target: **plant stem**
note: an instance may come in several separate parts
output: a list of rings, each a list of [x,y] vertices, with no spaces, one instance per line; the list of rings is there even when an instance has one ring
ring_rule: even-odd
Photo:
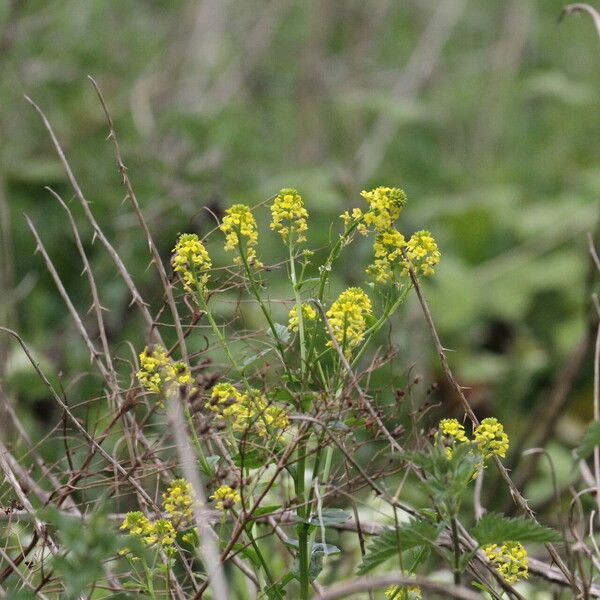
[[[293,245],[291,241],[291,235],[290,237],[289,249],[290,269],[290,275],[294,293],[296,305],[296,309],[298,320],[300,343],[301,369],[301,373],[302,379],[304,379],[306,364],[306,355],[305,340],[304,325],[302,309],[302,303],[300,294],[297,288],[297,283],[295,267],[295,262],[293,254]]]
[[[300,594],[300,600],[307,600],[309,591],[309,577],[308,538],[308,524],[305,522],[308,517],[308,507],[305,502],[305,484],[304,480],[305,476],[306,458],[306,441],[303,439],[298,442],[298,458],[296,478],[296,494],[298,502],[297,515],[301,519],[297,526],[297,530],[299,546],[298,558],[299,568]]]
[[[460,550],[456,517],[452,515],[451,520],[451,525],[452,537],[454,553],[454,585],[460,585],[461,583],[460,554]]]

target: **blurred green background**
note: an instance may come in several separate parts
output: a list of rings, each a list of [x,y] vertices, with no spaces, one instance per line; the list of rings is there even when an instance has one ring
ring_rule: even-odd
[[[125,203],[102,111],[87,75],[95,77],[111,109],[130,177],[166,262],[178,231],[207,232],[214,224],[204,205],[218,215],[232,202],[259,203],[285,185],[299,188],[312,215],[311,240],[316,246],[327,241],[332,223],[344,209],[363,204],[357,192],[377,185],[402,186],[411,200],[400,224],[406,234],[425,227],[434,233],[443,252],[442,264],[425,289],[451,361],[479,412],[496,414],[518,428],[586,334],[590,300],[587,234],[596,228],[600,187],[599,44],[591,19],[578,14],[558,23],[562,0],[250,0],[158,1],[6,0],[0,3],[0,176],[1,275],[0,322],[20,332],[45,367],[71,381],[78,372],[90,370],[89,357],[41,259],[22,215],[26,212],[35,223],[77,308],[85,315],[91,301],[72,234],[62,209],[43,186],[50,186],[68,200],[73,194],[38,115],[24,99],[26,93],[46,111],[98,220],[134,274],[143,293],[160,307],[157,281],[130,205]],[[142,345],[146,333],[129,305],[129,296],[100,244],[94,244],[77,202],[71,202],[102,292],[112,342]],[[52,405],[13,342],[0,337],[2,391],[43,425]],[[426,328],[416,303],[402,312],[397,340],[406,363],[431,380],[438,379]],[[590,414],[591,355],[588,351],[570,398],[573,418],[583,421]],[[349,282],[361,282],[370,249],[362,242],[363,263],[345,262],[341,276]]]

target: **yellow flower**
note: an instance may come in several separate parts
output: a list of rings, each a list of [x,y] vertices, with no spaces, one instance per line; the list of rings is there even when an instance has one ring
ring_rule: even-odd
[[[164,508],[170,519],[179,525],[189,519],[193,513],[194,493],[191,484],[184,479],[176,479],[171,482],[166,492],[162,495]]]
[[[246,238],[246,258],[249,264],[259,267],[263,265],[256,258],[256,251],[254,247],[258,244],[258,232],[255,219],[248,205],[236,204],[226,210],[220,229],[226,236],[225,250],[230,251],[238,249],[243,252],[244,250],[240,248],[242,238]],[[241,261],[241,257],[236,257],[235,262],[239,264]]]
[[[165,349],[157,344],[151,351],[147,346],[139,356],[140,364],[140,369],[137,373],[137,377],[140,383],[147,389],[152,392],[163,393],[169,384],[188,384],[192,382],[192,376],[186,364],[180,361],[173,361],[168,357]]]
[[[144,535],[144,542],[149,545],[159,544],[164,547],[174,544],[176,536],[176,532],[171,522],[168,519],[162,518],[151,523]]]
[[[371,303],[369,298],[362,289],[354,287],[346,289],[331,306],[327,314],[335,338],[347,358],[351,356],[352,350],[362,342],[367,325],[366,317],[371,314]],[[330,347],[334,345],[331,340],[326,344]]]
[[[404,587],[393,585],[387,588],[385,592],[386,598],[390,598],[392,600],[421,600],[422,598],[421,588],[417,586]]]
[[[485,418],[478,427],[474,430],[474,440],[478,445],[481,452],[484,458],[489,458],[495,455],[505,458],[509,445],[509,440],[508,436],[504,431],[503,425],[495,418]]]
[[[122,530],[129,530],[131,534],[140,537],[145,535],[150,531],[151,523],[147,517],[140,511],[127,512],[120,528]]]
[[[364,222],[364,214],[362,210],[358,208],[353,208],[351,213],[348,211],[346,211],[340,215],[344,223],[346,230],[350,228],[356,222],[356,229],[363,235],[367,235],[368,230]]]
[[[440,262],[441,254],[435,241],[430,232],[424,230],[414,233],[411,237],[406,246],[406,255],[407,259],[403,263],[404,267],[403,274],[408,274],[409,265],[412,267],[416,275],[432,275],[434,271],[433,267]]]
[[[396,265],[403,262],[402,249],[407,245],[404,237],[401,233],[394,229],[383,231],[377,233],[373,247],[375,260],[367,269],[367,272],[374,277],[377,282],[384,283],[388,282],[393,276],[393,270]]]
[[[211,260],[205,247],[196,234],[181,234],[174,248],[171,263],[174,271],[180,275],[185,291],[191,293],[195,291],[204,292],[209,279],[209,275],[212,265]]]
[[[237,503],[241,501],[241,497],[239,493],[228,485],[221,485],[210,498],[216,501],[215,506],[218,510],[226,511],[232,508]]]
[[[288,238],[296,236],[296,241],[301,242],[306,240],[305,233],[308,228],[307,223],[308,213],[304,206],[302,198],[296,189],[289,188],[281,189],[271,206],[272,220],[270,227],[273,231],[278,231],[285,243],[288,242]]]
[[[214,412],[218,413],[220,417],[228,421],[234,432],[248,433],[250,430],[264,438],[271,436],[279,440],[284,430],[290,425],[287,413],[284,409],[268,403],[264,395],[257,390],[252,390],[246,393],[241,393],[232,385],[228,383],[220,383],[214,386],[207,407]]]
[[[182,541],[193,546],[197,546],[199,542],[199,534],[197,528],[193,528],[182,535]]]
[[[439,424],[437,435],[445,446],[446,453],[448,458],[452,458],[453,452],[453,447],[456,442],[460,442],[461,443],[470,441],[465,433],[464,426],[456,419],[442,419]]]
[[[293,332],[298,331],[299,327],[299,323],[297,307],[295,304],[289,312],[289,316],[288,329]],[[302,304],[302,315],[304,321],[311,321],[316,319],[317,313],[315,309],[309,304],[304,303],[306,304]]]
[[[392,229],[395,221],[396,221],[407,201],[405,192],[399,188],[378,187],[370,191],[362,191],[361,196],[366,200],[369,205],[369,209],[364,215],[364,222],[366,226],[371,227],[377,231],[383,231]]]
[[[234,410],[233,407],[242,401],[243,395],[232,385],[228,383],[218,383],[212,388],[210,400],[207,404],[207,408],[212,411],[220,414],[223,416],[228,416],[232,414]]]
[[[519,542],[509,541],[501,545],[495,544],[488,544],[482,548],[488,558],[495,566],[497,571],[504,579],[507,583],[512,584],[516,583],[519,578],[528,578],[528,557],[526,549]]]
[[[463,442],[468,442],[469,440],[465,433],[464,426],[456,419],[442,419],[439,424],[439,432],[445,436],[450,438],[454,441]]]

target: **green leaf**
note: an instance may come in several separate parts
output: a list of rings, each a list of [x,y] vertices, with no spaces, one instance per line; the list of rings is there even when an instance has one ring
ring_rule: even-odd
[[[290,341],[292,335],[290,331],[287,326],[279,323],[274,323],[274,327],[278,338],[285,344]],[[269,330],[269,334],[273,335],[273,332]]]
[[[261,566],[261,562],[255,550],[249,546],[243,545],[245,544],[236,543],[233,547],[234,550],[239,552],[252,562],[254,566],[259,567]]]
[[[269,394],[269,399],[276,400],[290,403],[294,401],[294,397],[287,389],[280,387]]]
[[[436,525],[423,521],[412,521],[402,525],[397,529],[390,529],[373,539],[369,546],[365,555],[357,570],[357,575],[363,575],[370,571],[387,560],[407,550],[421,546],[434,546],[443,525]]]
[[[341,549],[336,546],[331,544],[315,543],[312,548],[312,554],[323,554],[328,555],[337,554],[341,553]]]
[[[317,526],[328,526],[342,524],[349,520],[351,516],[349,513],[339,508],[326,508],[318,513],[311,515],[307,522],[310,524]]]
[[[583,437],[583,439],[580,445],[576,450],[576,456],[578,460],[584,459],[591,455],[595,446],[600,445],[600,421],[595,421],[589,425]]]
[[[272,348],[268,348],[246,358],[242,362],[240,366],[242,370],[249,366],[261,358],[265,355],[272,351]],[[276,326],[277,329],[277,323]]]
[[[281,505],[267,505],[269,506],[260,507],[253,512],[249,520],[255,520],[262,516],[267,514],[271,514],[276,512],[282,508]]]
[[[548,527],[537,523],[529,518],[521,517],[509,518],[497,513],[486,513],[471,531],[472,534],[481,545],[492,543],[501,543],[507,541],[530,542],[538,542],[542,543],[551,542],[557,542],[561,540],[561,535],[556,531]]]
[[[264,466],[265,462],[265,454],[263,450],[259,448],[252,448],[250,449],[245,449],[243,453],[236,453],[232,458],[233,462],[240,467],[252,469]]]

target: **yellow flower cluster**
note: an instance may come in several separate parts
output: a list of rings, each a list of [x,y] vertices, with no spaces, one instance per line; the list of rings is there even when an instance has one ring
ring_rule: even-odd
[[[247,393],[241,393],[232,385],[228,383],[219,383],[214,386],[211,393],[211,397],[207,404],[207,408],[214,412],[229,422],[233,431],[243,433],[252,430],[260,436],[264,438],[271,436],[279,439],[284,430],[290,425],[287,413],[284,409],[268,403],[267,398],[255,389]]]
[[[297,307],[295,304],[289,312],[289,316],[288,329],[293,332],[298,331],[299,327],[299,321]],[[312,321],[316,319],[317,313],[315,309],[309,304],[304,303],[306,304],[302,304],[302,315],[304,321]]]
[[[231,487],[227,485],[221,485],[210,498],[216,501],[215,506],[218,510],[226,511],[232,508],[237,503],[241,501],[241,497],[239,493]]]
[[[329,320],[335,338],[347,358],[351,356],[353,349],[360,344],[363,339],[367,324],[366,318],[372,312],[370,299],[362,289],[353,286],[341,293],[337,300],[333,302],[329,310],[326,314]],[[333,344],[331,340],[327,344],[330,348]]]
[[[361,234],[366,235],[370,227],[379,232],[391,229],[399,216],[407,201],[406,193],[399,188],[378,187],[370,191],[362,191],[361,196],[366,200],[369,205],[369,209],[364,212],[360,209],[356,208],[352,210],[352,214],[346,211],[341,216],[347,228],[351,222],[358,222],[357,229]]]
[[[385,592],[385,596],[391,600],[422,600],[422,592],[419,586],[402,587],[400,586],[392,585],[387,588]]]
[[[162,518],[152,522],[151,521],[144,535],[144,541],[149,545],[159,544],[164,547],[173,545],[177,534],[175,528],[169,519]]]
[[[505,458],[509,445],[509,440],[508,436],[505,432],[502,424],[495,417],[490,417],[482,420],[481,424],[473,430],[473,441],[477,444],[479,451],[484,459],[488,459],[495,455]],[[452,456],[452,448],[455,443],[470,443],[471,441],[466,435],[463,425],[456,419],[442,419],[439,424],[436,437],[442,440],[446,445],[446,451],[450,459]]]
[[[120,530],[127,530],[133,535],[140,538],[146,544],[150,546],[159,545],[171,551],[177,535],[177,529],[187,523],[193,511],[194,495],[191,484],[184,479],[177,479],[172,481],[167,490],[163,495],[163,508],[167,514],[167,518],[160,518],[154,521],[149,520],[141,511],[133,511],[127,513],[121,525]],[[127,554],[129,550],[125,548],[119,553]]]
[[[434,271],[433,267],[440,263],[441,254],[438,248],[437,244],[429,231],[422,230],[413,234],[406,245],[406,256],[409,261],[404,261],[404,274],[408,274],[409,265],[412,267],[416,275],[432,275]]]
[[[528,578],[528,556],[526,550],[521,543],[512,541],[513,542],[506,542],[501,545],[495,544],[488,544],[482,548],[488,558],[495,566],[497,571],[504,579],[507,583],[512,584],[516,583],[519,578]]]
[[[167,490],[162,496],[164,508],[170,519],[179,525],[189,520],[193,513],[194,497],[194,493],[191,484],[184,479],[177,479],[172,481]]]
[[[256,252],[255,247],[258,242],[258,232],[255,218],[248,206],[243,204],[236,204],[226,210],[220,229],[226,236],[225,250],[229,252],[240,248],[241,238],[246,238],[246,258],[249,264],[259,267],[263,265],[256,258]],[[236,257],[235,262],[240,263],[240,257]]]
[[[167,519],[162,518],[155,521],[151,521],[140,511],[128,512],[120,528],[122,530],[129,530],[131,534],[143,540],[146,544],[150,546],[158,544],[164,547],[173,545],[176,537],[176,531],[171,522]]]
[[[212,266],[212,262],[204,245],[196,234],[181,234],[174,248],[171,263],[174,271],[180,275],[185,290],[189,293],[196,291],[204,292],[209,278],[209,273]]]
[[[445,448],[448,458],[452,458],[453,452],[453,447],[456,442],[461,443],[470,441],[466,435],[464,427],[457,419],[444,419],[440,421],[438,428],[438,436],[446,446]]]
[[[489,458],[495,455],[505,458],[509,445],[509,440],[508,436],[504,431],[503,425],[495,418],[485,418],[478,427],[474,430],[474,441],[477,443],[484,458]]]
[[[394,266],[404,262],[402,253],[402,249],[407,245],[404,237],[401,233],[394,229],[378,232],[373,246],[374,254],[374,262],[367,268],[367,272],[378,282],[385,283],[392,279]]]
[[[140,511],[133,511],[127,513],[123,522],[120,528],[122,530],[129,530],[132,535],[142,537],[149,528],[150,522],[148,518]]]
[[[308,228],[307,224],[308,212],[304,206],[302,198],[298,192],[292,188],[283,188],[279,193],[271,206],[272,220],[270,227],[273,230],[279,232],[284,242],[293,241],[293,237],[296,236],[296,241],[301,242],[306,240],[305,232]]]
[[[157,344],[153,349],[145,348],[143,352],[139,354],[140,365],[140,369],[137,373],[137,377],[140,383],[147,389],[152,392],[163,393],[168,385],[173,383],[180,384],[188,384],[192,382],[192,377],[187,365],[181,361],[173,361],[168,357],[165,349]]]

